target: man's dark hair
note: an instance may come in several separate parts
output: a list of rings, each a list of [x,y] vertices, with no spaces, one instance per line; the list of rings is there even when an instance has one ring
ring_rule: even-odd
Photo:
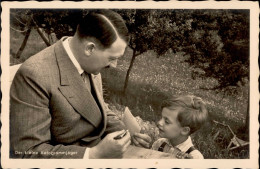
[[[78,34],[81,39],[88,38],[95,38],[100,43],[103,48],[107,48],[111,46],[115,40],[119,37],[125,41],[127,44],[129,40],[128,31],[128,30],[123,19],[122,18],[119,14],[113,11],[109,10],[96,10],[89,13],[84,17],[82,19],[78,26],[77,30]]]

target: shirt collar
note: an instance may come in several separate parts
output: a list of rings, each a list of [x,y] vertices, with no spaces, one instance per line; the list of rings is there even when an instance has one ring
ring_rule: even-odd
[[[81,74],[85,71],[81,68],[81,67],[80,65],[73,54],[69,45],[69,39],[73,38],[71,37],[67,37],[69,38],[64,38],[66,39],[62,42],[66,52],[67,52],[68,55],[72,62],[78,71],[80,75]]]
[[[176,146],[175,147],[179,149],[183,152],[186,152],[189,148],[193,146],[192,141],[190,135],[187,139],[187,140],[180,144]]]

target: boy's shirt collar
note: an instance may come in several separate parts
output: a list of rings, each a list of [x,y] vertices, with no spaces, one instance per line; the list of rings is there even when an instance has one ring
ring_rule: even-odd
[[[191,137],[189,136],[186,141],[185,141],[174,147],[173,147],[168,139],[165,139],[165,142],[169,145],[174,148],[176,148],[183,152],[186,152],[190,147],[194,146],[192,142]]]
[[[178,145],[173,148],[177,148],[183,152],[186,152],[189,148],[193,146],[193,145],[190,135],[185,142],[184,140],[184,142],[179,144],[180,145]]]

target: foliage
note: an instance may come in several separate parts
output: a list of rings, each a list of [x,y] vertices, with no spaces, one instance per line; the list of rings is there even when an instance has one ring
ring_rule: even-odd
[[[191,29],[190,24],[188,19],[188,21],[183,18],[184,20],[175,23],[176,11],[174,10],[142,9],[141,10],[137,9],[128,9],[126,10],[116,10],[123,18],[126,22],[127,27],[128,27],[131,39],[129,45],[132,49],[136,51],[138,55],[148,51],[149,50],[154,50],[158,55],[162,55],[168,51],[171,48],[177,49],[181,42],[182,37],[184,33],[184,29]]]
[[[31,11],[27,9],[28,10],[20,9],[10,9],[10,25],[11,29],[15,29],[14,30],[18,29],[20,33],[25,33],[27,31],[28,27],[32,26],[30,21],[32,16]]]
[[[136,56],[140,55],[145,52],[149,50],[153,50],[159,57],[165,53],[171,48],[177,51],[182,43],[181,39],[183,39],[184,29],[190,29],[189,22],[184,20],[176,24],[174,20],[175,11],[171,10],[159,10],[143,9],[139,10],[135,9],[130,9],[132,10],[126,9],[128,10],[116,10],[123,18],[126,22],[127,27],[128,27],[131,39],[129,45],[133,52],[132,58],[126,76],[124,88],[125,93],[127,87],[131,69],[132,69]],[[179,40],[172,39],[174,38],[179,39]]]
[[[46,9],[42,10],[36,9],[34,9],[30,11],[34,14],[33,16],[37,24],[38,25],[45,30],[47,34],[55,33],[58,39],[59,39],[64,36],[73,36],[76,29],[76,27],[84,12],[83,10],[76,9],[70,10],[72,9],[65,9],[67,10],[61,9]]]
[[[85,10],[81,9],[72,9],[74,10],[68,9],[11,9],[11,25],[15,27],[18,27],[23,30],[27,28],[29,23],[33,28],[34,28],[38,27],[43,29],[45,33],[49,36],[54,32],[56,36],[59,40],[62,36],[71,36],[74,34],[77,25],[82,16],[86,13]],[[34,22],[29,22],[32,20]]]
[[[249,11],[245,10],[196,10],[192,12],[192,26],[191,30],[187,32],[185,47],[182,49],[190,56],[186,61],[195,68],[199,68],[203,71],[194,73],[201,77],[207,78],[212,77],[218,80],[218,84],[210,89],[226,89],[230,90],[232,87],[244,85],[248,81],[249,69]]]
[[[131,37],[129,45],[133,50],[132,57],[125,80],[124,90],[126,90],[132,67],[137,56],[150,50],[153,50],[159,58],[170,49],[175,52],[184,51],[188,56],[186,61],[192,66],[193,72],[193,78],[199,77],[206,78],[217,78],[218,84],[208,89],[228,89],[225,91],[230,91],[237,86],[242,86],[248,81],[249,69],[249,10],[204,10],[200,9],[192,10],[177,9],[173,10],[149,9],[112,9],[121,15],[125,21]],[[31,19],[49,35],[54,32],[59,40],[63,36],[69,36],[74,34],[78,22],[81,17],[91,10],[77,9],[11,9],[11,25],[19,26],[23,32],[31,23]]]
[[[128,77],[132,68],[135,57],[149,50],[155,51],[159,57],[171,49],[175,52],[182,50],[189,56],[186,61],[193,67],[193,77],[211,78],[215,78],[219,83],[208,89],[224,89],[230,93],[236,91],[236,86],[242,86],[248,81],[249,69],[249,10],[184,10],[180,9],[174,10],[150,10],[146,9],[138,10],[133,9],[131,10],[118,10],[125,20],[130,32],[131,37],[130,46],[134,51],[129,69],[126,76],[125,87],[126,88]]]

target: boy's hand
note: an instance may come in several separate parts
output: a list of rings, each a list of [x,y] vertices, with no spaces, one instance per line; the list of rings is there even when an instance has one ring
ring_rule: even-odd
[[[132,136],[132,140],[135,146],[143,147],[146,148],[150,148],[151,142],[152,141],[150,136],[146,135],[148,134],[134,133],[133,138]]]

